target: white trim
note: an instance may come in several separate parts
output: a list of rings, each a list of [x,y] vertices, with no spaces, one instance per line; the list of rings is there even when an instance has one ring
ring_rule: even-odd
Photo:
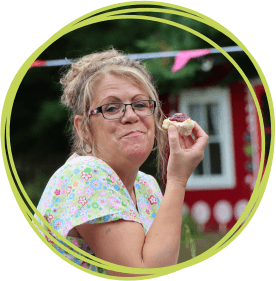
[[[260,161],[261,155],[259,154],[258,145],[258,131],[257,127],[258,123],[258,114],[256,106],[250,90],[246,84],[248,102],[250,107],[251,107],[249,111],[250,121],[249,125],[251,137],[252,155],[253,175],[253,179],[251,185],[251,189],[254,189],[255,185],[258,175],[260,167]],[[263,86],[262,81],[258,78],[256,78],[249,81],[252,86],[254,91],[256,86]]]
[[[210,189],[231,189],[235,187],[236,183],[236,179],[234,163],[235,161],[234,157],[233,138],[233,130],[231,106],[230,94],[228,88],[214,87],[209,87],[211,88],[197,89],[199,88],[182,91],[180,95],[179,110],[181,112],[188,112],[188,105],[191,103],[204,104],[211,102],[219,104],[219,128],[221,143],[222,175],[204,175],[202,176],[193,174],[190,178],[187,185],[187,190]]]

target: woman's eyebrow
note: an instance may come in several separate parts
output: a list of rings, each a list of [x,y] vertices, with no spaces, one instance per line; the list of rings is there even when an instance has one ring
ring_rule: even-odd
[[[109,96],[107,97],[101,101],[101,104],[105,104],[109,102],[120,102],[121,101],[120,98],[119,98],[115,96]]]
[[[101,101],[100,105],[101,103],[101,105],[104,104],[115,102],[122,102],[122,100],[116,96],[109,96],[105,98]],[[141,96],[141,99],[148,99],[149,97],[147,95],[143,94],[138,94],[132,97],[132,101],[136,99],[138,100],[140,100],[136,98],[140,96]]]

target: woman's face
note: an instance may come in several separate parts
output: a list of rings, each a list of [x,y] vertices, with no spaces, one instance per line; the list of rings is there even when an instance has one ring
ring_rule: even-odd
[[[106,120],[101,113],[90,116],[90,120],[92,133],[92,137],[91,142],[94,142],[96,148],[97,156],[109,164],[116,164],[129,162],[133,165],[139,167],[148,157],[154,145],[155,127],[153,115],[144,117],[140,117],[135,114],[131,106],[127,106],[125,114],[122,118],[114,120]],[[146,99],[150,99],[145,89],[128,79],[118,76],[108,74],[97,84],[94,94],[91,109],[94,109],[104,104],[116,102],[131,103],[135,101]]]

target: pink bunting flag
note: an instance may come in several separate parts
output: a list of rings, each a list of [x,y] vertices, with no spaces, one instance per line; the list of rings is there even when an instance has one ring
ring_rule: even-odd
[[[174,64],[171,70],[172,72],[176,72],[185,66],[191,58],[194,58],[203,56],[207,54],[209,54],[212,52],[208,49],[203,49],[199,50],[190,50],[182,51],[176,56]]]
[[[47,65],[47,61],[45,60],[37,60],[35,61],[34,61],[32,65],[31,65],[29,69],[34,68],[32,67],[46,66]]]

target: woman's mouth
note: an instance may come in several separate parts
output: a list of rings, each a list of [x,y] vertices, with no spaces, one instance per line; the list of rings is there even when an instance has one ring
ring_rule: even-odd
[[[138,136],[144,133],[140,132],[142,131],[132,131],[134,132],[130,132],[123,137],[131,137]]]

